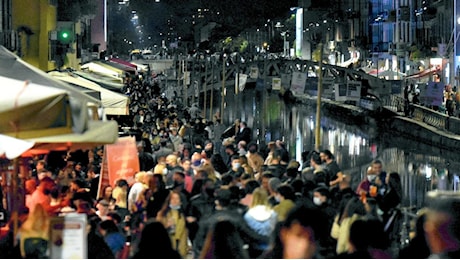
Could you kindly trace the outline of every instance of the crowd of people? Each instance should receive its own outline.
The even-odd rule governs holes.
[[[434,110],[448,115],[449,116],[459,117],[460,115],[459,111],[460,105],[460,94],[457,90],[456,86],[449,85],[445,85],[442,96],[442,101],[439,106],[435,106],[430,104],[428,99],[428,105],[423,103],[421,97],[421,92],[420,87],[413,84],[409,84],[405,86],[403,94],[404,102],[404,109],[403,109],[405,116],[414,117],[414,105],[422,105]]]
[[[218,112],[211,123],[206,121],[196,105],[186,108],[174,99],[168,100],[161,92],[157,82],[148,78],[128,80],[124,92],[131,97],[131,112],[135,115],[130,123],[137,141],[140,171],[135,174],[135,182],[131,185],[124,179],[117,180],[115,184],[99,188],[100,169],[103,150],[99,148],[85,152],[66,154],[63,165],[52,162],[58,157],[37,158],[31,169],[32,175],[25,182],[25,207],[19,210],[19,227],[16,238],[12,235],[14,227],[11,221],[1,228],[0,253],[2,258],[46,258],[49,243],[49,224],[51,216],[79,213],[88,214],[87,258],[339,258],[398,258],[456,257],[460,250],[460,239],[458,221],[458,200],[441,209],[433,207],[421,214],[416,234],[408,246],[400,248],[398,226],[395,220],[403,198],[401,179],[397,172],[386,173],[380,160],[371,163],[363,179],[356,188],[352,186],[350,173],[343,171],[330,150],[303,152],[301,162],[294,160],[282,141],[276,139],[262,148],[255,142],[251,128],[243,121],[235,120],[235,124],[226,129],[221,123]]]

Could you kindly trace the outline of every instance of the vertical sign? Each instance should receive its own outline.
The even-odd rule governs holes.
[[[335,101],[340,101],[342,102],[347,100],[347,84],[345,83],[337,83],[339,84],[335,84]]]
[[[444,83],[440,82],[429,82],[429,83],[423,86],[419,86],[420,92],[420,102],[426,106],[441,106],[443,102],[443,100],[444,94],[443,96],[445,86]]]
[[[281,83],[283,88],[285,89],[289,89],[291,79],[292,79],[291,75],[288,73],[281,73]]]
[[[293,94],[304,94],[305,87],[307,76],[307,74],[306,73],[298,72],[294,72],[292,73],[291,90]]]
[[[307,77],[305,90],[304,93],[305,93],[312,96],[317,96],[318,94],[318,82],[319,78],[317,77]]]
[[[101,171],[101,179],[99,187],[99,196],[102,191],[103,183],[107,184],[107,179],[109,184],[113,187],[115,183],[118,179],[125,179],[131,186],[134,182],[134,175],[138,172],[140,167],[137,152],[135,137],[122,137],[117,139],[116,143],[105,146],[103,161],[103,165]]]
[[[332,99],[334,98],[334,78],[328,77],[324,78],[323,77],[322,86],[322,97]]]
[[[248,75],[246,74],[241,73],[237,73],[236,76],[239,79],[235,81],[235,88],[237,88],[240,92],[244,90],[247,81]]]
[[[251,66],[250,71],[249,77],[253,79],[257,79],[259,75],[259,70],[257,66]]]
[[[281,78],[275,77],[273,78],[272,79],[272,90],[281,90]]]
[[[87,259],[87,234],[86,230],[87,224],[87,215],[82,213],[70,213],[63,217],[53,217],[50,221],[50,238],[49,242],[50,256],[51,259]]]
[[[357,81],[348,81],[347,84],[347,100],[355,101],[359,101],[361,97],[361,82]]]
[[[130,185],[134,183],[134,175],[140,170],[139,161],[136,144],[135,137],[123,137],[118,139],[115,144],[106,145],[107,151],[107,160],[109,175],[110,184],[114,185],[115,181],[119,179],[125,179]]]

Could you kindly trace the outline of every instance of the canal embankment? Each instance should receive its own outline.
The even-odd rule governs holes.
[[[460,146],[460,118],[450,116],[419,105],[412,105],[413,112],[411,117],[406,116],[394,106],[382,106],[383,109],[371,110],[358,106],[335,101],[326,98],[322,98],[321,103],[321,108],[327,113],[338,117],[343,121],[352,123],[360,127],[367,127],[378,128],[378,131],[383,131],[394,135],[412,139],[418,142],[448,150],[457,151]],[[306,95],[296,95],[299,101],[311,106],[316,106],[317,97]]]

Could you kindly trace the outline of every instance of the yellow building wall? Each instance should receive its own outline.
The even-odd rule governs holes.
[[[68,52],[67,55],[67,59],[65,63],[64,67],[69,67],[75,69],[80,69],[81,65],[81,58],[77,59],[76,47],[77,47],[76,41],[76,37],[77,35],[81,35],[81,23],[80,21],[76,23],[75,23],[74,27],[75,35],[75,40],[72,45],[73,52]]]
[[[50,5],[48,0],[12,0],[12,21],[13,29],[17,31],[20,26],[27,26],[32,30],[33,35],[28,36],[23,32],[20,33],[21,39],[21,51],[18,52],[23,60],[45,71],[51,70],[55,68],[54,62],[49,60],[50,58],[50,49],[49,32],[56,29],[56,6]]]

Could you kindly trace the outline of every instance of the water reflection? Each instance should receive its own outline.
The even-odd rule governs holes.
[[[344,172],[352,176],[352,187],[356,187],[364,175],[367,168],[373,159],[380,159],[384,164],[384,170],[388,172],[397,172],[401,175],[404,191],[404,206],[423,206],[426,191],[437,189],[446,190],[458,190],[460,163],[460,152],[447,151],[418,142],[408,137],[402,137],[388,132],[384,129],[378,129],[364,125],[359,126],[349,120],[332,115],[326,111],[322,111],[321,126],[321,147],[331,150]],[[227,91],[225,99],[225,111],[223,119],[224,124],[228,125],[232,123],[235,118],[240,118],[248,123],[253,130],[255,139],[262,145],[275,140],[283,140],[286,144],[292,158],[301,161],[301,152],[315,149],[315,107],[298,104],[287,104],[275,93],[265,93],[252,89],[246,89],[236,95],[233,91]],[[264,97],[266,100],[266,109],[262,110]],[[214,109],[218,109],[218,104],[214,103]]]

